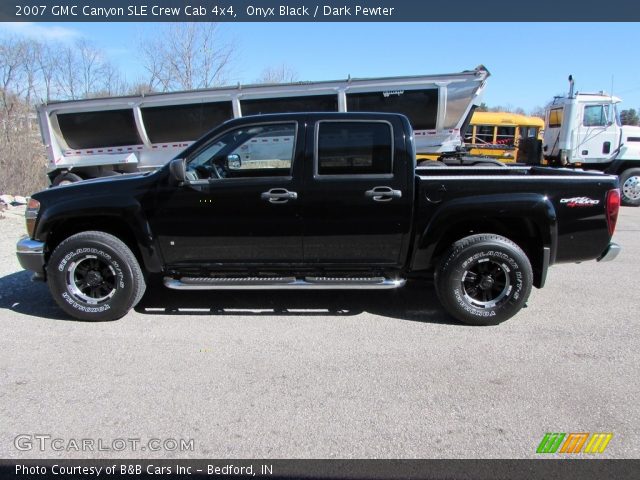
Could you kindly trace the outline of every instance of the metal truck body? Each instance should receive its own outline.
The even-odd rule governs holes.
[[[473,70],[450,74],[393,77],[265,85],[252,85],[181,92],[57,102],[41,105],[38,109],[39,122],[48,158],[48,174],[53,185],[84,179],[138,171],[153,170],[161,166],[208,131],[230,119],[248,115],[297,112],[366,111],[402,113],[408,116],[415,131],[417,154],[437,157],[443,153],[454,152],[462,146],[460,131],[468,120],[474,104],[478,103],[489,73],[482,65]]]

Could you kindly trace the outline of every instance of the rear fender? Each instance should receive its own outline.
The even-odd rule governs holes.
[[[537,237],[535,242],[542,249],[534,251],[535,255],[531,260],[536,274],[536,286],[543,286],[547,267],[554,263],[557,248],[557,216],[552,202],[545,195],[529,193],[480,195],[456,199],[443,204],[439,208],[416,240],[416,251],[412,264],[412,270],[420,270],[434,267],[434,255],[444,238],[451,232],[466,225],[474,225],[483,230],[474,233],[498,233],[513,239],[520,238],[523,232],[511,232],[495,227],[507,220],[519,219],[531,221],[535,227]]]

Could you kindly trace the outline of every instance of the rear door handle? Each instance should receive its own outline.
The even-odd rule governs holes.
[[[286,203],[290,200],[297,200],[297,192],[289,191],[283,188],[273,188],[266,192],[261,192],[261,199],[269,202],[273,204],[279,204]]]
[[[390,201],[394,198],[401,198],[402,194],[401,190],[395,190],[390,187],[386,186],[379,186],[365,192],[365,196],[372,199],[377,202],[386,202]]]

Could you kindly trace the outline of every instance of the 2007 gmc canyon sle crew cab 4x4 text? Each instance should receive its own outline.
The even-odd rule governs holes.
[[[255,289],[384,289],[401,287],[409,277],[434,275],[436,292],[447,312],[464,323],[479,325],[495,324],[510,318],[523,307],[533,286],[543,287],[548,267],[555,263],[614,259],[620,248],[611,241],[620,204],[617,178],[603,174],[533,167],[452,167],[442,166],[416,167],[413,134],[407,118],[398,114],[350,113],[307,113],[267,115],[230,120],[203,137],[157,172],[91,180],[40,192],[32,196],[26,212],[28,235],[17,244],[18,256],[22,266],[48,281],[53,297],[67,314],[82,320],[113,320],[124,316],[141,298],[149,275],[163,275],[165,287],[182,290]]]

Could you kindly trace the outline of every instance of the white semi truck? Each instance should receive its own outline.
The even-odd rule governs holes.
[[[574,93],[574,80],[569,76],[569,94],[565,97],[556,97],[545,113],[545,126],[542,149],[545,161],[548,165],[589,170],[599,170],[611,174],[618,175],[620,179],[622,203],[631,206],[640,206],[640,127],[621,125],[617,107],[621,100],[617,97],[600,92],[596,93]]]
[[[460,132],[469,121],[490,74],[483,65],[472,70],[449,74],[377,78],[267,85],[254,85],[181,92],[70,101],[52,102],[38,107],[38,118],[48,158],[48,174],[53,186],[84,179],[158,168],[202,135],[226,120],[248,115],[291,112],[352,111],[399,112],[408,116],[414,129],[416,148],[420,157],[433,159],[461,151],[463,144]]]

